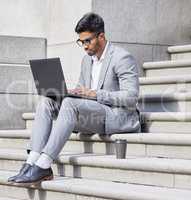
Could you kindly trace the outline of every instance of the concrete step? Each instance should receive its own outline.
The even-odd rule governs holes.
[[[143,68],[145,72],[145,76],[148,77],[166,76],[182,75],[186,75],[191,73],[191,57],[190,60],[176,60],[168,61],[150,62],[146,62],[143,64]]]
[[[127,146],[126,153],[127,157],[130,156],[158,157],[168,158],[191,159],[191,135],[189,134],[157,133],[149,133],[127,134],[115,134],[111,136],[101,136],[97,134],[94,135],[78,134],[73,133],[70,138],[65,145],[62,152],[67,152],[90,153],[96,153],[110,155],[115,155],[115,143],[114,143],[116,139],[123,139],[127,140]],[[23,131],[16,130],[18,131],[0,131],[0,148],[13,149],[18,149],[23,150],[27,148],[29,142],[30,132],[29,130]]]
[[[36,94],[36,87],[35,87],[30,68],[28,65],[14,64],[6,64],[0,63],[0,67],[1,73],[0,79],[2,83],[0,87],[0,93],[25,94]],[[176,91],[190,91],[191,79],[191,75],[184,75],[169,76],[163,75],[165,76],[149,77],[140,77],[139,79],[141,91],[139,92],[142,94],[156,94],[161,93],[163,94]]]
[[[38,95],[35,95],[36,91],[30,69],[29,65],[24,64],[4,63],[0,63],[0,72],[1,70],[0,80],[1,84],[0,85],[0,111],[1,109],[0,116],[0,129],[18,129],[25,128],[25,124],[23,120],[22,119],[21,114],[24,112],[30,112],[35,110],[35,106],[38,99]]]
[[[182,45],[180,46],[176,46],[168,47],[168,51],[171,55],[171,60],[176,60],[189,59],[190,61],[191,57],[191,45]]]
[[[55,177],[55,179],[51,181],[45,181],[41,183],[41,185],[35,188],[21,186],[19,187],[7,183],[7,178],[15,173],[14,172],[6,171],[0,171],[0,189],[1,195],[6,196],[13,198],[20,197],[20,199],[25,199],[30,200],[34,199],[53,200],[51,199],[58,200],[62,199],[65,200],[71,199],[72,200],[86,200],[84,199],[99,200],[113,199],[120,200],[181,200],[190,200],[191,192],[190,190],[169,188],[138,185],[134,184],[120,183],[104,181],[65,177]]]
[[[190,133],[191,127],[191,113],[189,112],[142,112],[141,114],[142,132],[149,132],[160,133],[164,132],[165,133]],[[32,122],[33,124],[35,114],[33,113],[24,113],[22,116],[23,118],[26,122],[26,127],[27,129],[31,129],[32,127]]]
[[[1,83],[0,88],[0,93],[5,93],[12,94],[10,93],[17,94],[35,94],[37,93],[35,85],[33,79],[31,70],[29,65],[25,64],[7,63],[0,63],[0,67],[1,73],[0,79]]]
[[[189,92],[176,92],[172,93],[156,94],[144,94],[140,96],[139,101],[139,108],[141,112],[191,112],[191,93]]]
[[[168,133],[190,133],[190,129],[191,113],[189,112],[146,112],[142,113],[142,130],[145,132],[150,132],[159,133],[163,132]]]
[[[0,129],[24,129],[25,127],[25,122],[22,118],[22,113],[25,112],[34,112],[35,108],[35,101],[36,97],[34,95],[22,94],[0,94],[0,111],[1,109],[0,116]]]
[[[94,180],[101,180],[117,182],[138,184],[147,185],[159,186],[172,188],[191,189],[191,160],[173,159],[156,158],[136,157],[129,157],[125,159],[116,159],[115,156],[110,155],[92,154],[86,154],[72,153],[66,152],[61,154],[56,162],[53,166],[54,175],[59,176],[63,176],[75,178],[80,178]],[[26,153],[22,150],[14,150],[0,149],[0,170],[5,170],[18,171],[26,158]]]
[[[187,92],[191,91],[191,75],[175,75],[173,76],[165,76],[147,77],[141,77],[139,78],[140,86],[140,93],[141,95],[148,94],[159,94],[159,93],[163,95],[163,94],[177,92]]]
[[[140,95],[139,100],[139,108],[141,112],[191,112],[191,92],[172,92],[174,93],[154,94],[144,94]],[[9,94],[8,97],[9,96],[13,105],[20,107],[26,104],[28,109],[28,110],[32,110],[34,111],[39,100],[39,96],[34,94]],[[2,100],[2,103],[0,104],[2,108],[1,110],[6,107],[5,104],[5,100]],[[17,101],[18,97],[20,99],[24,98],[24,102],[18,103]],[[5,99],[8,95],[6,94],[0,94],[0,98],[1,100],[1,96]],[[1,116],[2,120],[5,115],[5,114]],[[9,114],[10,116],[11,111],[10,109]],[[12,125],[14,121],[12,119]],[[2,129],[4,128],[1,125]],[[16,121],[15,124],[16,126]]]
[[[14,93],[23,94],[36,94],[37,92],[34,83],[29,65],[21,64],[17,64],[11,63],[13,64],[8,64],[0,63],[1,76],[0,77],[1,83],[2,83],[0,87],[0,93],[11,93],[16,94]],[[147,85],[148,90],[147,94],[153,93],[151,88],[155,87],[154,93],[165,93],[164,91],[168,92],[173,91],[184,91],[187,89],[189,89],[191,81],[191,75],[186,75],[190,73],[187,73],[183,75],[185,76],[180,75],[181,71],[178,75],[172,77],[166,75],[172,75],[172,73],[167,73],[166,72],[161,77],[159,73],[157,73],[155,77],[140,77],[139,79],[141,87],[141,93],[145,93],[144,89]],[[179,62],[184,63],[185,61],[175,61],[181,63]],[[186,60],[187,64],[191,63],[191,61],[187,61]],[[164,71],[167,70],[163,66]],[[168,62],[174,62],[172,61],[165,61]],[[160,63],[164,63],[162,62],[157,62]],[[189,86],[188,88],[184,87]],[[153,70],[157,70],[157,66],[156,69]]]
[[[6,197],[0,197],[0,200],[19,200],[19,199]],[[22,199],[20,199],[20,200],[21,200]]]
[[[14,63],[27,64],[30,58],[31,59],[44,58],[46,57],[47,46],[46,42],[47,43],[45,38],[37,38],[27,37],[7,36],[2,36],[1,34],[0,39],[0,45],[1,43],[0,50],[0,63]]]

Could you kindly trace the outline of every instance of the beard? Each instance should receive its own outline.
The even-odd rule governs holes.
[[[99,43],[97,42],[92,49],[85,48],[86,53],[90,56],[92,56],[96,55],[96,54],[100,47]]]
[[[90,56],[96,55],[95,54],[95,52],[90,50],[91,51],[86,50],[86,53]]]

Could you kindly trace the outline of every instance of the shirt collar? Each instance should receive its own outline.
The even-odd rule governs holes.
[[[104,59],[108,48],[109,43],[108,40],[105,46],[104,50],[101,56],[99,61],[101,61]],[[98,61],[98,60],[97,56],[93,55],[92,58],[93,62],[96,61]]]

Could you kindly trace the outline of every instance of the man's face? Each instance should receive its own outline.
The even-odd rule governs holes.
[[[78,44],[79,43],[81,43],[88,55],[92,56],[97,54],[99,52],[100,48],[100,39],[99,35],[95,34],[97,33],[85,32],[83,32],[79,34]]]

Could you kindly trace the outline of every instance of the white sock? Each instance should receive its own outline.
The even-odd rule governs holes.
[[[53,159],[51,157],[44,153],[42,153],[39,158],[35,163],[35,165],[39,166],[41,168],[46,169],[50,168],[52,163],[53,163]]]
[[[27,159],[26,163],[31,164],[29,165],[33,165],[38,159],[40,157],[40,153],[33,151],[31,151]]]

